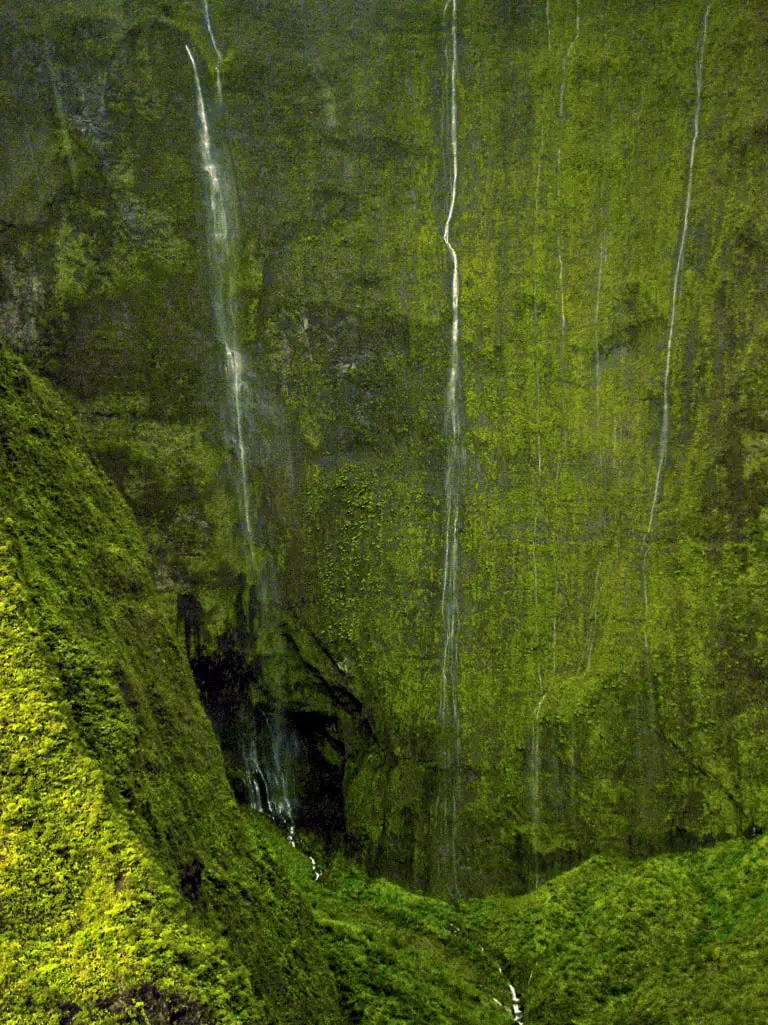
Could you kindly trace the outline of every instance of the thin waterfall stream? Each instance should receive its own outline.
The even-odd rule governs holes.
[[[204,17],[209,38],[216,58],[215,69],[215,74],[217,97],[219,104],[222,105],[223,101],[223,97],[221,75],[222,54],[219,48],[213,29],[210,14],[208,0],[203,0],[204,13]]]
[[[443,628],[439,722],[441,727],[443,768],[440,800],[449,890],[455,895],[458,891],[456,848],[457,777],[460,754],[460,727],[458,693],[460,615],[458,585],[459,557],[459,523],[461,492],[462,436],[459,405],[460,399],[459,299],[460,295],[458,256],[451,237],[458,187],[458,127],[457,82],[458,49],[457,32],[457,0],[449,0],[444,9],[451,12],[448,56],[450,75],[450,200],[442,237],[450,257],[452,271],[451,284],[452,310],[450,365],[446,402],[447,462],[445,474],[445,528],[442,597],[441,604]]]
[[[576,0],[575,33],[563,55],[561,66],[561,80],[559,94],[559,102],[558,115],[560,123],[557,156],[557,195],[558,207],[561,207],[562,198],[561,187],[563,130],[565,115],[565,100],[568,65],[579,41],[581,32],[581,23],[580,0]],[[557,253],[559,272],[561,336],[562,353],[565,354],[568,331],[566,304],[565,273],[562,232],[560,222],[558,222],[557,235]],[[560,218],[563,213],[560,209]]]
[[[234,422],[241,514],[246,536],[248,569],[252,578],[256,571],[254,536],[250,507],[250,490],[244,404],[246,389],[243,356],[239,345],[234,295],[234,236],[235,212],[228,204],[228,190],[223,167],[215,160],[208,117],[197,65],[191,48],[187,45],[186,50],[193,68],[198,115],[200,152],[208,186],[209,230],[209,249],[213,278],[213,304],[216,335],[224,350],[228,389]],[[289,777],[290,753],[284,749],[291,742],[279,707],[260,728],[256,722],[242,725],[242,758],[245,769],[249,804],[258,811],[264,812],[285,829],[290,843],[296,848],[294,814],[295,799]],[[213,32],[207,0],[204,0],[204,14],[207,31],[216,57],[216,86],[219,105],[223,107],[220,68],[222,57]],[[321,878],[316,860],[309,854],[314,880]]]
[[[496,997],[491,998],[493,1003],[507,1012],[508,1015],[512,1018],[516,1025],[524,1025],[522,1002],[513,984],[505,977],[501,966],[497,962],[495,966],[498,973],[502,978],[509,992],[510,998],[510,1005],[508,1006]],[[485,946],[480,943],[480,950],[483,954],[487,954]]]
[[[642,591],[645,615],[643,629],[645,652],[650,654],[648,575],[648,562],[661,493],[668,448],[669,424],[669,393],[671,373],[671,363],[678,305],[682,291],[682,273],[689,223],[696,149],[699,134],[702,103],[704,63],[709,14],[711,10],[710,2],[704,12],[702,29],[698,44],[698,55],[696,65],[696,98],[693,129],[689,153],[687,182],[682,226],[673,279],[663,384],[662,415],[658,455],[653,494],[645,537],[645,542],[642,561]],[[650,699],[656,704],[652,694]],[[655,706],[652,710],[655,717]]]
[[[711,2],[705,10],[701,35],[699,40],[696,70],[696,100],[693,131],[689,153],[687,184],[683,220],[673,280],[667,341],[663,389],[662,416],[658,458],[654,489],[646,535],[646,543],[650,541],[658,508],[668,445],[669,423],[669,390],[673,345],[676,323],[677,308],[682,290],[682,272],[688,232],[696,148],[699,134],[703,87],[704,60],[709,16],[711,8]]]
[[[543,689],[535,710],[532,743],[532,757],[533,767],[531,783],[531,790],[533,839],[534,887],[538,888],[540,881],[539,849],[541,826],[541,756],[540,715],[542,706],[547,696]]]
[[[250,513],[250,491],[245,430],[244,396],[246,387],[243,358],[238,341],[234,294],[233,211],[228,210],[228,199],[224,172],[214,158],[207,113],[195,57],[191,48],[186,46],[195,77],[199,131],[200,153],[208,184],[209,248],[213,279],[213,308],[216,336],[225,351],[230,400],[234,416],[241,513],[246,535],[248,568],[251,575],[255,572],[254,539]],[[294,816],[295,800],[288,775],[291,758],[285,747],[289,740],[279,708],[260,729],[254,724],[242,726],[242,759],[245,770],[249,805],[257,811],[265,813],[285,829],[290,845],[296,847]],[[215,42],[207,1],[204,5],[206,27],[216,56],[216,93],[221,102],[221,84],[219,69],[221,54]],[[314,856],[309,855],[314,879],[319,879],[321,874]]]
[[[246,534],[248,565],[250,572],[254,567],[254,540],[250,511],[250,492],[245,435],[243,400],[245,388],[243,357],[238,344],[234,298],[232,227],[234,219],[228,212],[222,170],[214,158],[208,119],[196,61],[188,44],[185,48],[193,68],[199,125],[199,146],[208,186],[209,228],[209,250],[213,276],[214,293],[213,302],[216,335],[225,352],[228,387],[234,416],[241,511]]]
[[[671,363],[675,333],[677,310],[682,291],[682,273],[688,232],[696,149],[699,133],[702,102],[704,62],[708,23],[711,2],[705,8],[702,28],[698,43],[698,54],[696,64],[696,97],[693,129],[689,152],[687,181],[682,225],[673,278],[663,384],[662,414],[658,456],[654,487],[641,562],[641,583],[644,614],[643,619],[643,644],[648,667],[648,679],[647,694],[649,723],[653,732],[658,733],[658,703],[651,665],[650,610],[648,565],[659,504],[667,455],[669,430],[669,395],[671,372]],[[658,754],[654,753],[654,772],[660,772]]]

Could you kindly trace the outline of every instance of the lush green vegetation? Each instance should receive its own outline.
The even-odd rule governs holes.
[[[761,837],[725,843],[696,853],[655,857],[638,866],[619,859],[596,857],[521,898],[494,896],[454,906],[407,892],[383,880],[370,880],[336,862],[320,884],[312,884],[302,856],[287,856],[289,870],[307,894],[323,932],[343,1006],[352,1021],[402,1023],[432,1021],[475,1022],[508,1020],[509,997],[508,982],[512,982],[524,1005],[524,1020],[532,1025],[625,1025],[729,1025],[737,1021],[762,1021],[768,1001],[768,953],[764,939],[768,925],[768,839]]]
[[[766,329],[761,280],[767,226],[760,186],[765,177],[758,3],[712,5],[704,51],[700,123],[668,378],[669,440],[651,532],[674,276],[680,251],[705,7],[679,2],[657,8],[584,2],[563,1],[509,8],[489,0],[459,10],[460,187],[454,232],[460,260],[466,462],[461,550],[461,805],[459,845],[464,886],[474,892],[499,883],[516,890],[595,851],[642,854],[738,834],[766,820],[766,793],[757,770],[765,758],[766,715],[759,682],[765,673]],[[448,263],[441,235],[447,197],[444,24],[441,5],[307,4],[300,19],[289,2],[210,4],[223,59],[225,111],[216,107],[202,7],[191,3],[114,5],[100,12],[55,4],[42,22],[19,0],[7,18],[20,60],[3,81],[29,128],[8,142],[13,173],[2,238],[5,325],[12,345],[80,400],[79,410],[98,459],[132,504],[163,585],[197,595],[204,607],[203,644],[211,652],[230,623],[245,555],[222,355],[215,343],[193,84],[184,45],[189,40],[200,58],[216,157],[238,201],[238,327],[247,365],[246,427],[258,575],[347,672],[344,683],[376,726],[377,747],[357,749],[347,771],[347,839],[372,865],[425,888],[440,887],[433,815],[437,773],[443,480],[442,421],[450,320]],[[263,636],[256,647],[276,665],[284,648]],[[298,708],[307,700],[304,680],[283,696]]]
[[[692,854],[655,857],[638,866],[596,857],[531,894],[518,899],[496,898],[473,902],[466,916],[474,929],[485,935],[509,975],[519,980],[526,1002],[526,1021],[554,1025],[574,1023],[632,1025],[645,1021],[657,1025],[729,1025],[733,1022],[762,1021],[768,1005],[768,951],[764,940],[768,919],[768,841],[763,837],[750,841],[734,841]]]
[[[214,736],[204,715],[128,508],[83,450],[84,439],[63,402],[5,351],[1,352],[0,397],[2,412],[2,644],[0,832],[0,1012],[5,1023],[166,1023],[346,1022],[408,1025],[440,1020],[467,1023],[508,1020],[508,979],[521,995],[530,1025],[673,1023],[724,1025],[737,1020],[759,1021],[765,1005],[768,843],[764,837],[724,844],[694,854],[659,857],[638,866],[597,857],[522,898],[490,897],[456,907],[365,876],[336,856],[317,884],[307,858],[262,817],[234,806]]]
[[[283,706],[317,724],[344,789],[337,843],[373,874],[440,893],[439,730],[444,418],[451,313],[449,263],[441,235],[448,201],[446,15],[439,1],[209,0],[223,62],[224,106],[216,104],[211,45],[199,0],[10,1],[1,13],[0,95],[8,115],[0,129],[0,672],[0,1013],[11,1022],[404,1022],[489,1020],[504,993],[494,959],[523,994],[529,1024],[761,1021],[766,842],[742,839],[768,827],[767,744],[768,323],[763,282],[768,256],[765,27],[762,0],[459,2],[459,195],[453,231],[461,274],[462,419],[465,450],[461,544],[459,872],[465,894],[519,893],[580,864],[519,900],[499,896],[459,909],[363,877],[337,859],[320,886],[310,886],[306,859],[233,802],[220,749],[200,704],[173,618],[177,594],[199,601],[205,665],[232,667],[239,701]],[[223,356],[216,343],[196,107],[187,43],[198,56],[216,160],[238,211],[235,277],[255,558],[249,567],[235,481],[238,465]],[[244,641],[242,572],[273,603]]]
[[[167,597],[155,589],[148,559],[132,515],[112,485],[84,451],[84,440],[63,401],[4,349],[0,351],[2,589],[0,723],[0,1018],[15,1025],[73,1020],[79,1022],[142,1021],[141,1000],[154,1007],[151,1022],[337,1021],[335,992],[308,908],[264,846],[252,821],[241,817],[228,785],[216,739],[204,713],[175,631]]]

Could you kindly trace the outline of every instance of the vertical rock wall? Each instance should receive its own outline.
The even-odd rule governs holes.
[[[686,242],[682,250],[705,3],[467,2],[458,4],[460,186],[451,237],[460,256],[467,468],[461,516],[459,689],[462,730],[458,860],[462,889],[525,885],[597,848],[638,854],[764,826],[767,811],[758,769],[764,759],[764,513],[766,488],[765,347],[765,39],[759,3],[713,2],[709,15]],[[260,565],[271,567],[280,604],[323,646],[328,672],[377,738],[344,764],[347,841],[376,868],[421,885],[435,885],[445,467],[444,400],[451,341],[451,268],[442,234],[451,194],[445,16],[440,3],[213,3],[232,165],[238,191],[240,335],[249,371],[249,478]],[[204,644],[212,651],[231,614],[240,570],[235,459],[221,417],[225,379],[211,324],[204,199],[195,138],[195,99],[185,42],[200,56],[204,93],[214,96],[216,55],[197,4],[140,5],[74,18],[64,3],[42,28],[19,3],[10,16],[18,60],[2,72],[36,156],[26,164],[19,136],[8,133],[15,184],[2,219],[3,315],[15,344],[82,400],[97,451],[135,506],[156,553],[160,586],[197,593],[205,608]],[[666,394],[668,439],[655,503]],[[262,637],[261,657],[278,649]]]

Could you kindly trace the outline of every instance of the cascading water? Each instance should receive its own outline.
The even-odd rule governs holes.
[[[250,489],[245,424],[245,408],[246,386],[244,360],[238,341],[234,291],[234,256],[236,211],[228,201],[232,191],[227,185],[224,168],[215,158],[207,112],[196,62],[191,48],[187,45],[186,50],[193,68],[198,112],[200,153],[208,184],[209,226],[209,244],[214,286],[214,315],[217,337],[225,352],[227,380],[234,422],[241,513],[246,535],[248,568],[252,578],[256,572],[254,537],[250,507]],[[290,780],[291,755],[285,748],[291,743],[279,708],[260,730],[255,724],[243,724],[242,760],[246,769],[249,798],[252,806],[269,814],[293,834],[295,797]],[[216,91],[220,116],[224,111],[221,73],[222,55],[213,30],[208,0],[203,0],[203,13],[206,29],[215,57]],[[263,605],[275,600],[263,566],[259,572],[259,597]]]
[[[708,22],[711,6],[710,2],[705,10],[701,35],[699,40],[696,70],[696,100],[693,131],[689,153],[687,185],[682,228],[673,279],[663,387],[662,417],[657,468],[654,489],[646,535],[646,544],[650,543],[659,501],[665,463],[667,455],[669,426],[669,388],[673,345],[676,322],[677,307],[682,290],[682,271],[688,231],[693,182],[695,155],[699,132],[702,101],[704,62]]]
[[[444,9],[451,12],[448,57],[450,77],[450,145],[451,181],[449,206],[442,237],[450,257],[452,272],[451,282],[452,312],[450,367],[446,399],[447,462],[445,476],[445,495],[446,507],[442,598],[443,633],[439,714],[443,761],[438,799],[443,833],[445,873],[449,891],[455,896],[459,891],[456,856],[456,828],[458,773],[460,754],[460,725],[458,700],[459,638],[460,619],[458,585],[459,551],[459,523],[461,492],[460,474],[463,457],[459,402],[460,379],[459,320],[459,273],[458,256],[450,238],[457,197],[458,175],[458,128],[457,83],[458,46],[457,35],[457,0],[449,0]]]
[[[263,722],[254,722],[249,729],[246,723],[241,726],[243,760],[246,767],[249,802],[258,811],[268,813],[273,819],[287,827],[293,827],[294,811],[296,800],[290,767],[296,760],[296,752],[286,750],[290,745],[290,740],[281,716],[266,716]]]
[[[600,337],[600,317],[601,295],[603,276],[607,254],[607,241],[605,228],[601,240],[597,279],[594,321],[594,376],[595,398],[595,423],[599,447],[600,407],[600,380],[601,372],[599,343]]]
[[[565,52],[562,61],[562,73],[560,90],[559,113],[560,118],[564,117],[564,106],[568,63],[573,54],[580,37],[581,23],[580,0],[576,0],[575,34]]]
[[[491,998],[494,1004],[507,1012],[513,1019],[516,1025],[524,1025],[524,1021],[521,1000],[516,991],[514,985],[505,978],[503,971],[500,965],[496,963],[496,968],[498,973],[502,978],[506,985],[510,995],[510,1006],[506,1006],[503,1002],[496,997]],[[484,945],[480,944],[480,950],[483,954],[487,954]]]
[[[698,140],[702,102],[704,62],[708,23],[711,3],[705,9],[702,29],[698,45],[698,54],[696,66],[696,98],[693,130],[689,152],[687,184],[682,226],[673,279],[663,384],[662,415],[657,466],[648,524],[646,530],[642,566],[642,585],[645,614],[643,631],[646,652],[650,653],[649,624],[648,562],[656,516],[658,509],[668,446],[669,424],[669,391],[672,355],[678,302],[682,291],[682,270],[687,239],[692,192],[696,148]]]
[[[252,572],[254,565],[254,541],[250,512],[250,493],[245,436],[243,401],[245,386],[243,357],[238,345],[234,299],[233,246],[232,229],[234,218],[229,211],[222,170],[214,158],[208,119],[196,62],[188,44],[186,50],[193,68],[198,113],[200,153],[208,185],[209,231],[209,245],[214,287],[214,318],[217,337],[225,352],[227,378],[234,417],[241,511],[246,534],[248,565]]]
[[[568,63],[575,49],[580,37],[581,25],[580,0],[576,0],[575,33],[563,55],[562,62],[562,71],[559,98],[559,118],[561,123],[560,136],[557,153],[557,192],[558,206],[560,206],[561,197],[562,127],[565,116],[565,98]],[[557,252],[559,271],[561,335],[562,350],[564,353],[568,330],[567,324],[565,283],[565,274],[561,228],[558,225],[557,236]]]
[[[547,695],[543,690],[535,710],[533,727],[532,748],[531,804],[533,835],[534,884],[537,888],[540,882],[539,859],[539,850],[541,815],[541,755],[540,732],[540,712]]]
[[[702,101],[704,61],[708,23],[711,6],[709,2],[704,13],[696,66],[696,98],[693,129],[689,153],[687,182],[682,226],[673,279],[663,385],[662,414],[658,457],[652,501],[645,535],[641,566],[642,599],[644,608],[643,627],[643,640],[648,669],[647,702],[647,716],[652,737],[651,756],[644,755],[649,776],[660,777],[662,770],[658,734],[658,700],[652,669],[648,567],[667,454],[669,427],[669,388],[677,309],[682,290],[682,272],[688,231],[696,148],[699,132]]]
[[[550,9],[549,0],[546,0],[545,7],[545,11],[547,34],[547,40],[548,52],[551,53],[551,36],[550,13]]]
[[[278,713],[264,716],[255,716],[237,725],[241,744],[241,760],[245,769],[248,804],[257,811],[266,814],[284,830],[291,846],[298,849],[295,818],[297,799],[293,768],[302,758],[301,746],[294,732],[287,726],[283,716]],[[317,861],[312,854],[305,851],[312,867],[313,878],[316,882],[322,876]]]
[[[221,72],[222,54],[219,48],[213,31],[210,14],[208,0],[203,0],[204,16],[206,27],[213,50],[216,58],[215,71],[217,98],[220,105],[223,103],[223,97],[221,77]]]
[[[521,1003],[514,986],[507,981],[507,985],[510,995],[511,1006],[507,1010],[510,1015],[513,1019],[516,1025],[524,1025],[522,1009]],[[503,976],[502,968],[497,965],[499,974]],[[503,1006],[499,1000],[495,1001],[499,1006]]]

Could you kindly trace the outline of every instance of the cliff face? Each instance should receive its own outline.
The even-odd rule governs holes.
[[[200,651],[208,673],[236,663],[261,707],[285,707],[325,758],[339,828],[370,865],[411,883],[444,890],[446,829],[438,808],[448,785],[458,807],[455,837],[460,888],[522,887],[597,850],[641,854],[764,827],[768,810],[759,770],[765,759],[765,513],[767,479],[765,265],[765,31],[755,3],[460,3],[457,8],[457,202],[450,231],[459,266],[460,432],[458,763],[447,784],[440,721],[445,541],[446,399],[451,352],[451,260],[443,238],[451,192],[451,10],[434,3],[210,3],[225,102],[217,104],[213,40],[197,3],[51,4],[43,13],[18,0],[4,14],[3,87],[15,116],[4,127],[1,257],[4,336],[34,365],[75,396],[93,451],[131,503],[149,543],[160,593],[193,595],[204,611]],[[194,83],[185,45],[198,57],[215,158],[237,213],[231,281],[245,376],[243,421],[256,552],[250,563],[244,534],[232,393],[215,325],[214,280]],[[244,627],[242,572],[258,597]]]

